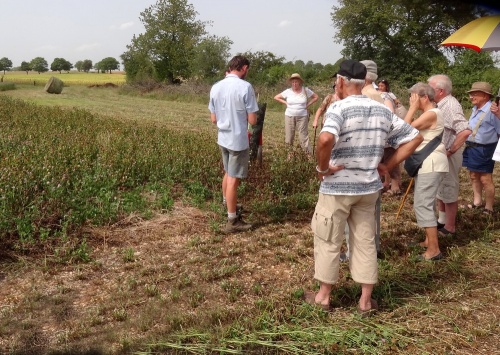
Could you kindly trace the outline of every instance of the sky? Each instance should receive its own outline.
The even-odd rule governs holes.
[[[139,35],[145,31],[140,19],[140,13],[150,6],[156,4],[155,0],[1,0],[0,41],[0,58],[6,57],[12,61],[14,67],[20,66],[22,61],[28,62],[37,57],[42,57],[47,61],[49,66],[56,57],[64,58],[74,64],[80,60],[90,59],[95,63],[107,57],[113,57],[121,63],[120,55],[125,52],[134,35]],[[332,25],[331,14],[332,6],[338,6],[337,0],[251,0],[244,2],[236,2],[232,0],[187,0],[198,13],[197,20],[213,22],[205,28],[209,34],[221,37],[225,36],[232,40],[231,55],[247,51],[268,51],[289,61],[301,60],[325,64],[334,64],[341,56],[342,46],[334,42],[335,29]]]

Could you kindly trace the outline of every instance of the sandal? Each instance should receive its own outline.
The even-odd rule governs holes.
[[[378,304],[376,300],[372,298],[370,301],[371,303],[371,308],[367,310],[362,310],[359,306],[358,304],[357,309],[357,314],[359,314],[361,318],[366,318],[370,317],[375,314],[378,310],[379,309]]]
[[[447,229],[443,227],[444,228],[439,229],[438,232],[439,236],[450,236],[452,237],[456,233],[448,231]]]
[[[331,308],[330,304],[326,304],[317,303],[315,300],[316,293],[310,291],[306,291],[303,296],[303,300],[308,304],[313,306],[321,308],[322,310],[326,312],[330,312],[332,310],[332,306]]]
[[[484,208],[483,211],[483,213],[487,215],[492,216],[494,212],[495,211]]]
[[[436,255],[430,258],[426,258],[424,254],[418,255],[416,259],[418,261],[423,261],[432,262],[441,260],[444,258],[441,252]]]
[[[482,205],[475,205],[473,202],[468,204],[462,205],[459,207],[462,209],[467,209],[472,210],[479,209],[483,207]]]
[[[389,190],[391,189],[388,190],[382,194],[390,196],[396,196],[401,195],[401,191],[399,190]]]

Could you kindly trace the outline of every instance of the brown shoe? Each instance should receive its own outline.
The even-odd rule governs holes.
[[[242,232],[250,230],[252,228],[252,224],[247,223],[243,221],[241,217],[237,217],[233,219],[228,219],[227,223],[224,229],[224,233],[229,233]]]

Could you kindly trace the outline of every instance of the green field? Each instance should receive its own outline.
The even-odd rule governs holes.
[[[412,190],[396,220],[401,198],[386,196],[382,198],[381,239],[382,257],[379,261],[379,281],[373,293],[381,308],[375,317],[364,319],[355,313],[360,287],[351,280],[347,263],[340,264],[340,278],[330,298],[334,310],[330,314],[302,302],[304,290],[315,290],[313,244],[310,222],[319,190],[314,164],[297,149],[289,159],[284,143],[283,108],[267,110],[264,128],[263,164],[252,162],[248,177],[239,188],[239,200],[244,204],[244,219],[257,225],[253,231],[231,235],[220,233],[226,218],[220,188],[222,173],[216,128],[211,124],[207,107],[208,94],[201,89],[178,87],[178,94],[164,89],[143,94],[125,86],[110,88],[69,85],[60,95],[46,94],[40,86],[18,84],[14,90],[0,92],[0,288],[0,354],[418,354],[493,354],[498,352],[500,303],[500,237],[498,211],[492,219],[478,210],[458,210],[457,234],[439,239],[445,259],[435,263],[416,261],[421,250],[410,244],[422,238],[425,232],[415,224]],[[460,204],[470,202],[471,188],[467,172],[461,171]],[[499,165],[494,172],[495,185],[500,186]],[[273,89],[260,100],[272,101]],[[403,173],[404,190],[411,180]],[[498,198],[494,210],[500,210]]]
[[[62,80],[67,85],[87,85],[111,83],[117,85],[123,84],[126,80],[124,72],[102,73],[89,72],[89,73],[74,71],[58,73],[60,72],[47,72],[39,74],[31,71],[28,73],[20,71],[6,71],[4,75],[2,71],[0,74],[0,78],[3,78],[3,82],[12,82],[20,84],[24,84],[45,85],[50,77],[54,76]]]

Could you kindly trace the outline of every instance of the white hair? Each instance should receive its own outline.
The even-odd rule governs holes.
[[[444,90],[447,95],[451,93],[452,91],[452,82],[450,78],[447,75],[443,74],[432,75],[428,80],[428,83],[433,82],[435,83],[436,88]]]
[[[367,72],[366,77],[366,79],[371,80],[369,81],[375,82],[377,80],[378,76],[377,74],[371,72]]]
[[[364,86],[365,82],[365,80],[363,79],[358,79],[348,78],[348,77],[337,74],[337,76],[339,76],[343,78],[345,82],[350,83],[357,86]]]

